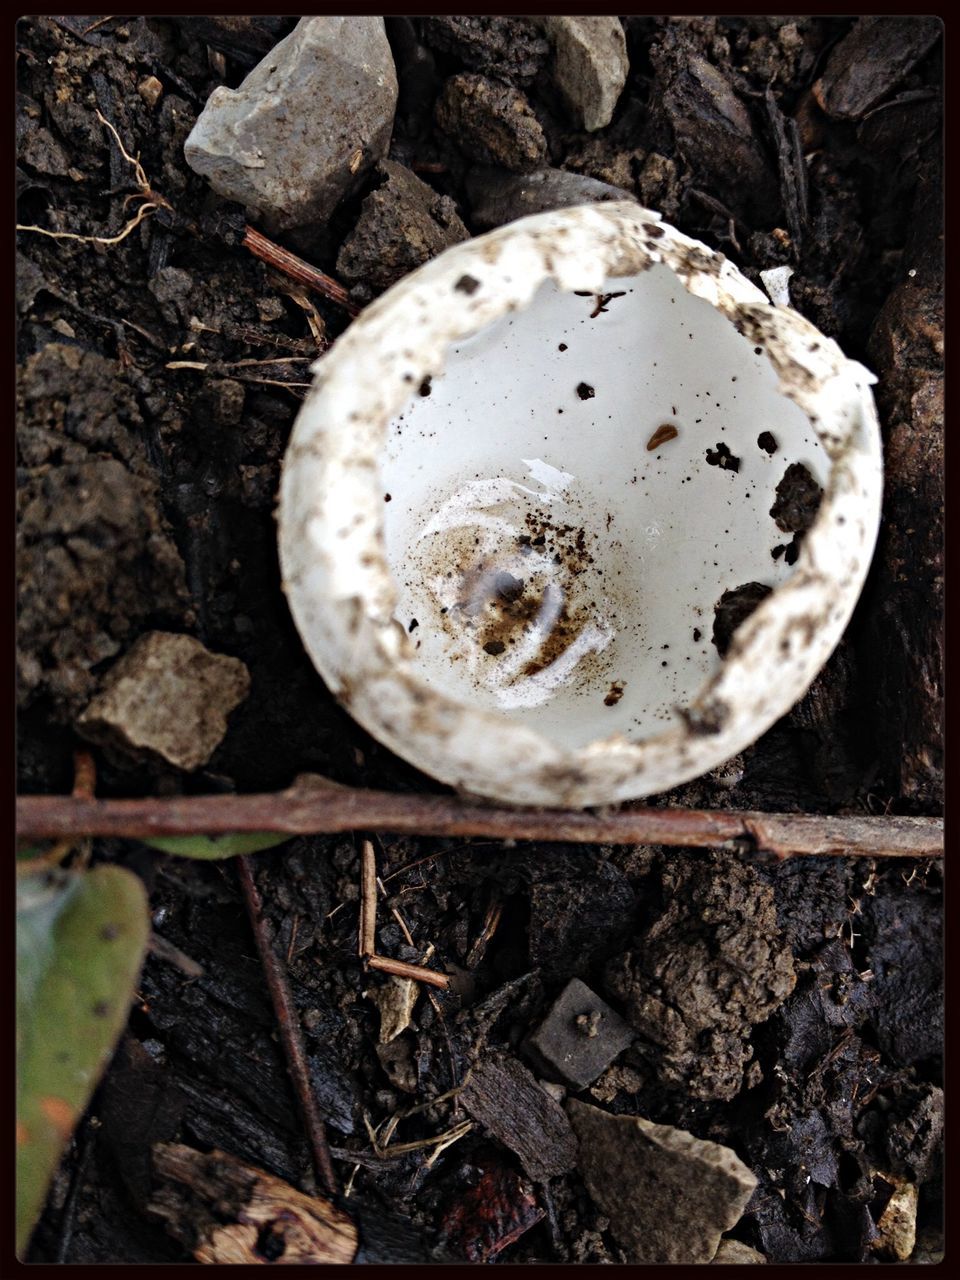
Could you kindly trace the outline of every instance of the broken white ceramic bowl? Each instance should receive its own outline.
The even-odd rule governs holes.
[[[774,306],[723,257],[631,203],[608,203],[538,214],[452,248],[408,277],[367,308],[315,367],[315,382],[299,414],[284,463],[279,512],[281,567],[293,617],[314,663],[337,698],[371,734],[424,772],[469,793],[518,804],[581,807],[651,795],[703,773],[752,743],[803,695],[839,640],[861,590],[876,539],[881,495],[881,445],[868,373],[792,309]],[[731,636],[731,598],[759,604]]]

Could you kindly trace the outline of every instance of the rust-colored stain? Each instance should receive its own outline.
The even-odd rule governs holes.
[[[674,425],[670,424],[661,424],[648,440],[646,447],[648,451],[653,451],[661,445],[666,443],[676,438],[679,434],[678,428]]]
[[[16,1144],[18,1148],[25,1145],[30,1141],[30,1133],[26,1126],[23,1122],[18,1120],[16,1124]]]
[[[72,1133],[75,1120],[75,1112],[73,1107],[63,1099],[55,1096],[47,1096],[40,1099],[40,1109],[46,1117],[57,1130],[61,1137],[65,1139]]]

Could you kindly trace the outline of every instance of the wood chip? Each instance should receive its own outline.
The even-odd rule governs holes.
[[[679,434],[678,428],[671,424],[661,424],[648,440],[646,447],[648,451],[653,451],[661,445],[666,443],[676,438]]]
[[[218,1150],[205,1154],[178,1143],[161,1143],[154,1146],[154,1168],[161,1185],[150,1206],[151,1213],[165,1222],[168,1232],[187,1246],[198,1261],[213,1264],[275,1262],[309,1264],[350,1264],[357,1253],[358,1233],[353,1221],[331,1202],[323,1198],[307,1196],[280,1179]]]
[[[526,1173],[536,1182],[544,1182],[571,1169],[577,1159],[577,1144],[570,1124],[563,1110],[537,1083],[533,1075],[513,1058],[486,1058],[474,1068],[460,1095],[460,1100],[465,1109],[516,1155]]]

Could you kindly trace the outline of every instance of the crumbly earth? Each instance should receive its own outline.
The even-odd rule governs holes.
[[[941,1220],[942,1034],[940,868],[834,857],[772,864],[742,854],[392,837],[383,832],[376,854],[384,889],[376,941],[381,954],[443,967],[455,976],[448,992],[420,992],[406,1029],[379,1045],[380,1012],[356,953],[359,856],[350,836],[299,838],[258,858],[256,876],[306,1040],[312,1086],[352,1202],[405,1215],[423,1241],[456,1257],[531,1263],[630,1262],[575,1169],[536,1185],[525,1174],[514,1136],[475,1126],[435,1157],[431,1145],[381,1159],[365,1128],[399,1118],[392,1144],[438,1138],[464,1119],[449,1093],[476,1062],[509,1063],[573,976],[634,1022],[639,1038],[579,1098],[617,1114],[636,1115],[732,1147],[761,1181],[732,1236],[774,1261],[873,1261],[885,1174],[919,1186],[917,1229],[924,1257],[935,1256]],[[346,312],[267,269],[242,247],[244,212],[217,199],[183,161],[183,141],[214,86],[235,84],[293,27],[293,18],[22,18],[17,29],[18,223],[115,237],[132,212],[133,168],[96,117],[100,110],[166,202],[121,241],[106,247],[23,232],[18,236],[19,789],[68,792],[76,719],[111,662],[148,630],[180,631],[247,665],[252,685],[210,762],[193,774],[96,753],[99,795],[273,790],[310,771],[338,782],[397,790],[437,789],[364,734],[334,702],[304,654],[280,593],[272,506],[286,441],[318,351],[345,329]],[[418,228],[424,254],[478,225],[485,190],[469,154],[434,122],[443,86],[466,74],[522,92],[543,137],[545,166],[619,185],[731,259],[754,281],[769,267],[790,265],[793,305],[875,373],[886,447],[887,506],[877,559],[847,636],[804,700],[752,748],[657,803],[817,813],[940,813],[942,806],[942,365],[941,50],[922,18],[896,32],[841,17],[624,18],[631,72],[609,128],[588,136],[573,129],[550,77],[549,46],[533,20],[493,17],[386,19],[401,89],[389,158],[423,185],[375,174],[322,225],[289,246],[335,277],[340,253],[358,304],[422,257],[406,228]],[[29,1259],[77,1263],[189,1261],[189,1250],[147,1212],[154,1142],[220,1149],[303,1188],[310,1159],[232,864],[177,860],[128,840],[98,840],[92,858],[131,866],[147,883],[158,949],[148,957],[124,1040],[57,1174]],[[187,979],[163,941],[201,964],[203,976]],[[537,1132],[526,1126],[522,1158],[538,1168]],[[518,99],[500,90],[484,98],[492,117]],[[393,1261],[416,1255],[395,1243]]]
[[[608,962],[605,975],[608,993],[616,998],[640,1037],[632,1055],[660,1082],[699,1100],[732,1100],[740,1090],[747,1070],[755,1083],[758,1072],[749,1070],[754,1051],[748,1035],[751,1028],[767,1020],[792,991],[796,980],[791,951],[777,926],[773,892],[750,867],[729,861],[720,877],[709,863],[664,870],[665,909],[650,926],[633,940],[630,949]]]

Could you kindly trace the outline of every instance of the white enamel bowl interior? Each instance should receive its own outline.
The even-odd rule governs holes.
[[[725,592],[750,582],[776,588],[795,572],[781,548],[791,540],[769,516],[778,483],[790,463],[801,463],[824,488],[830,463],[804,412],[778,390],[772,363],[711,304],[690,294],[667,266],[656,265],[639,275],[608,281],[603,296],[561,292],[551,280],[541,285],[530,304],[449,348],[444,367],[419,386],[391,425],[381,467],[387,557],[399,595],[395,616],[410,636],[416,677],[451,699],[510,717],[562,747],[574,749],[618,733],[635,742],[664,733],[722,664],[712,638],[714,607]],[[648,448],[659,429],[663,443]]]

